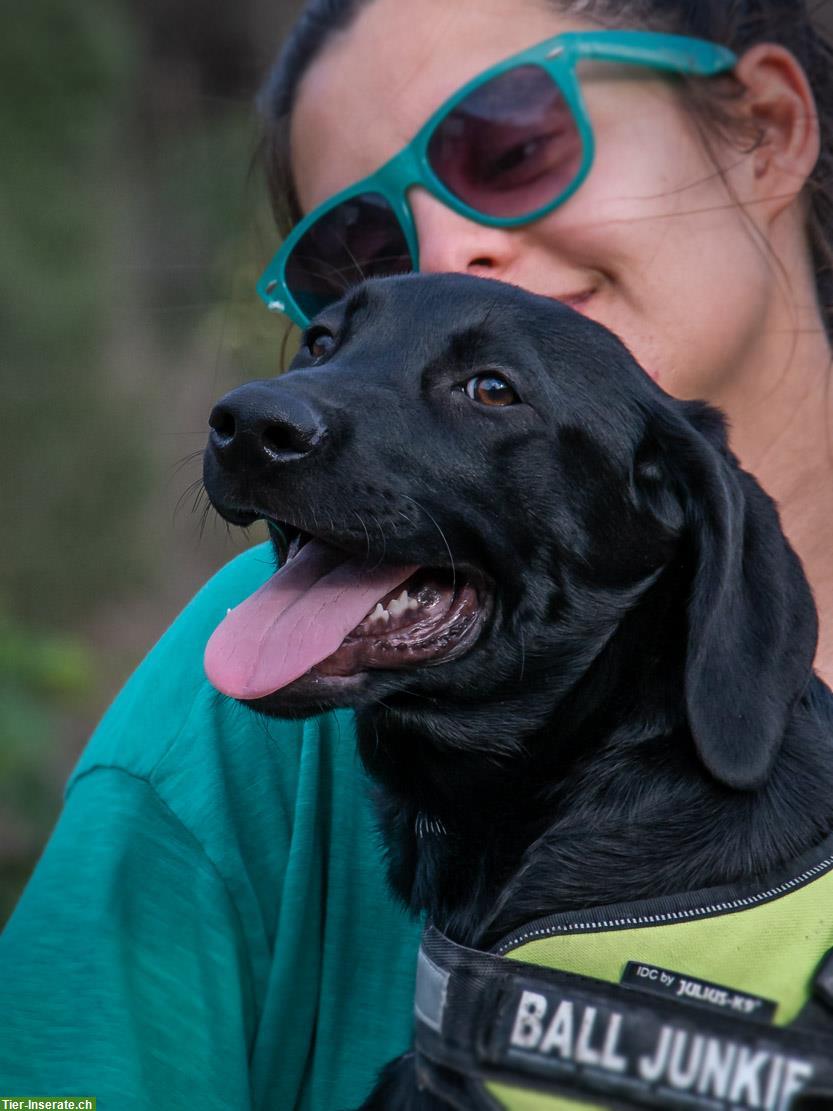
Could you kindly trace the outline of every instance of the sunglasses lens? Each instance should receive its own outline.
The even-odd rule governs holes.
[[[564,192],[577,177],[583,162],[583,142],[567,102],[550,76],[536,65],[518,66],[478,86],[439,123],[428,145],[428,159],[438,178],[458,199],[484,215],[505,218],[521,217],[542,208]]]
[[[355,196],[325,213],[298,241],[287,260],[286,269],[286,284],[301,311],[310,319],[338,299],[351,287],[367,278],[405,273],[413,268],[404,231],[388,202],[380,194],[368,193]]]

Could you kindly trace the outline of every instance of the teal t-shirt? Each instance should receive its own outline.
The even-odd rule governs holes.
[[[207,584],[137,670],[103,719],[67,783],[64,810],[0,942],[0,1096],[95,1095],[99,1111],[194,1110],[342,1111],[362,1103],[381,1065],[407,1048],[410,1037],[415,961],[421,927],[390,896],[350,712],[337,712],[303,722],[264,720],[213,690],[202,673],[202,654],[207,639],[224,614],[263,582],[274,568],[266,545],[241,555]]]

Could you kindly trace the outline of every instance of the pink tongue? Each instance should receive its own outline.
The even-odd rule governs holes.
[[[415,572],[418,567],[382,565],[369,572],[361,560],[311,539],[300,552],[252,595],[229,613],[209,639],[204,658],[205,672],[210,682],[221,692],[239,700],[259,699],[284,687],[335,652],[349,633],[358,626],[376,603]]]

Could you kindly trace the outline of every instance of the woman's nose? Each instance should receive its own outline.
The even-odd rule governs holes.
[[[518,248],[518,235],[510,229],[496,228],[480,224],[454,211],[421,187],[410,190],[409,199],[418,237],[420,271],[470,273],[499,278],[509,269]]]

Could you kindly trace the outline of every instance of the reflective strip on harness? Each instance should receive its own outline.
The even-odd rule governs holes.
[[[421,947],[418,956],[418,963],[414,1009],[415,1015],[420,1022],[427,1025],[439,1033],[442,1028],[442,1018],[446,997],[448,981],[450,973],[436,966]]]
[[[418,1073],[425,1084],[459,1108],[580,1108],[687,1107],[712,1111],[753,1108],[780,1111],[798,1106],[798,1096],[816,1092],[817,1106],[833,1106],[833,1023],[776,1027],[721,1010],[586,977],[540,967],[460,947],[430,926],[424,935],[418,968],[416,1043]]]

